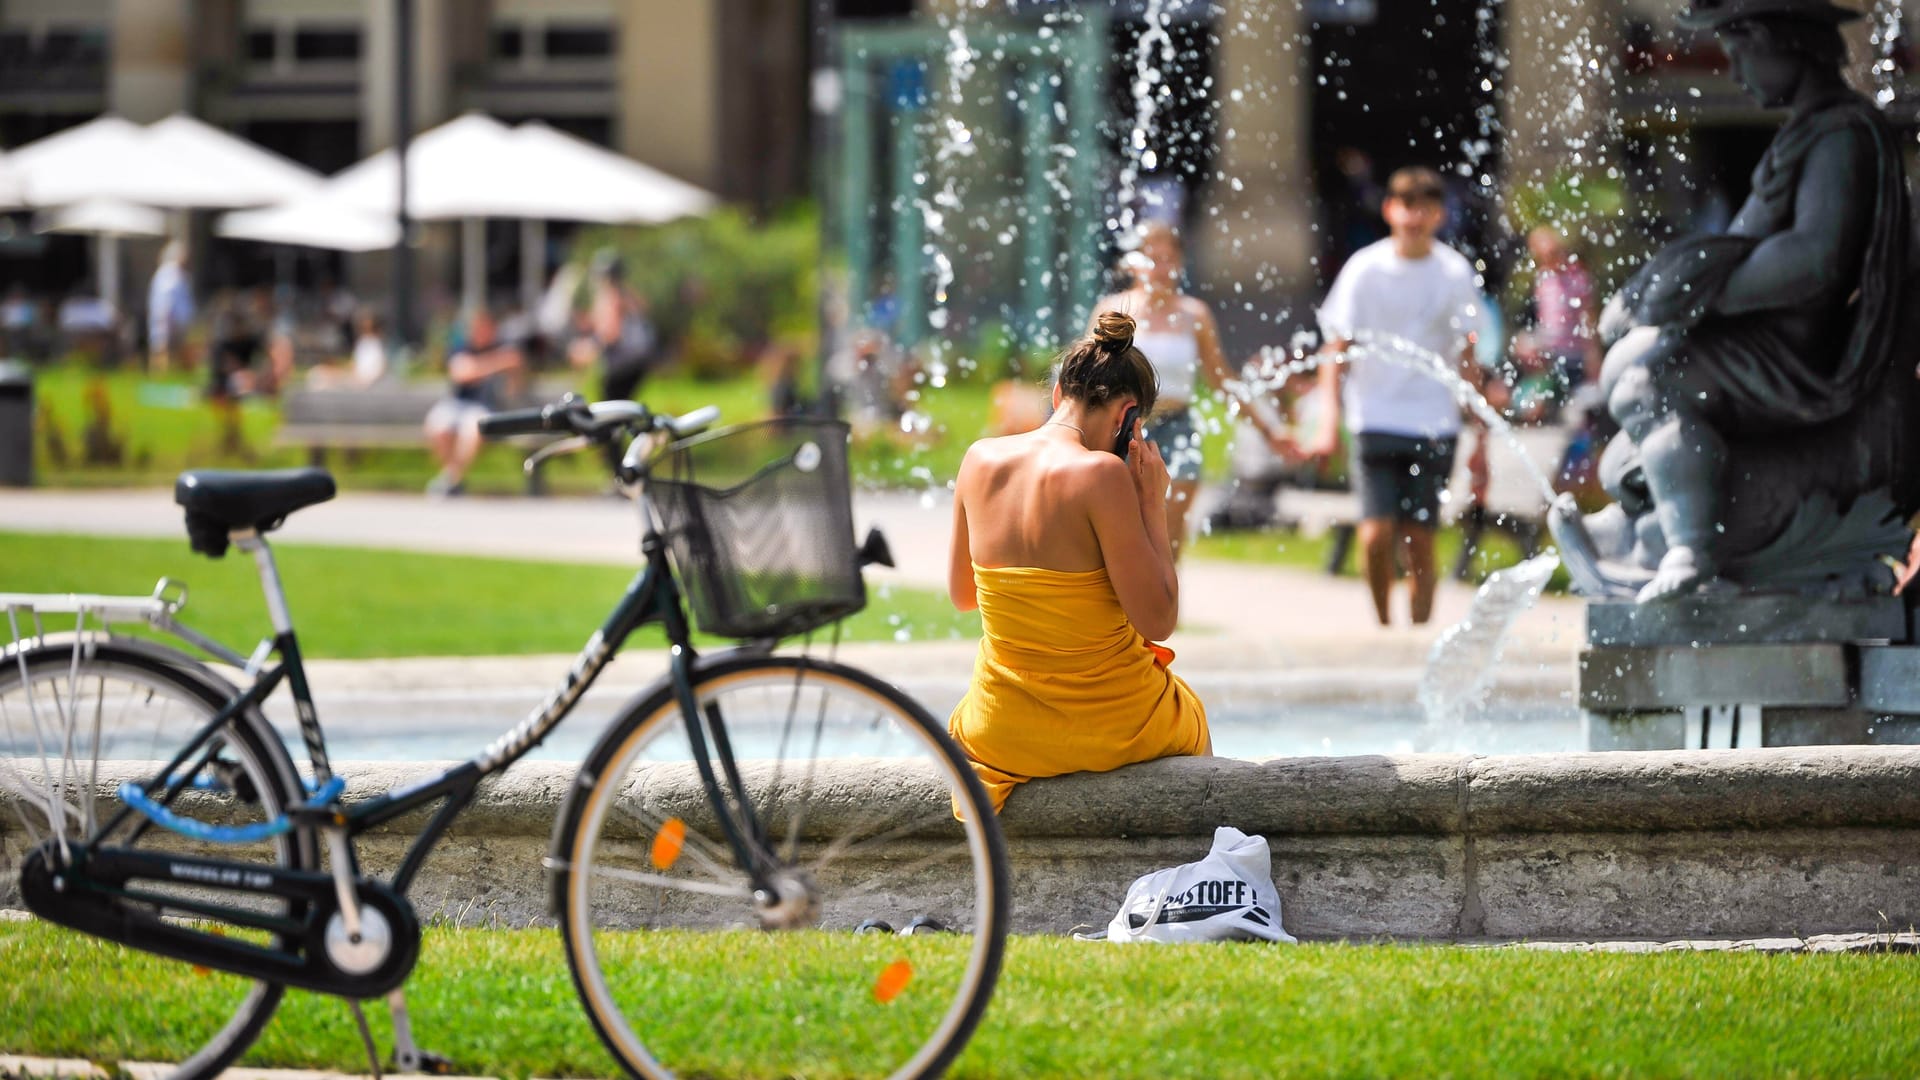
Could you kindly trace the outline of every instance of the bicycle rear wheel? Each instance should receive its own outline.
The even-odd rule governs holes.
[[[114,792],[122,781],[148,781],[220,711],[234,690],[206,670],[152,646],[88,642],[44,642],[0,653],[0,805],[0,832],[24,838],[23,874],[37,857],[61,868],[74,865],[84,843],[122,807]],[[194,967],[191,1006],[152,1017],[156,1005],[139,987],[95,982],[124,969],[130,951],[83,940],[79,931],[61,931],[58,950],[0,995],[0,1009],[36,1040],[33,1052],[114,1062],[136,1054],[180,1061],[174,1080],[214,1077],[252,1043],[281,1000],[280,985]],[[286,749],[257,710],[249,710],[222,724],[175,775],[192,779],[172,805],[196,818],[237,825],[274,819],[285,810],[300,782]],[[83,869],[66,875],[76,900],[110,902],[170,919],[197,920],[192,904],[210,901],[271,915],[289,914],[286,901],[227,894],[169,882],[129,881],[126,895],[107,901],[90,885]],[[211,852],[223,858],[291,867],[311,865],[310,853],[290,834],[255,843],[221,846]],[[204,850],[135,816],[114,830],[102,846],[141,851]],[[9,879],[0,906],[20,906],[18,884]],[[139,1040],[156,1028],[167,1033],[160,1047]]]
[[[591,1021],[615,1056],[635,1075],[928,1076],[942,1071],[961,1050],[984,1012],[1000,967],[1011,899],[1004,845],[986,793],[947,734],[923,709],[891,687],[849,667],[795,658],[757,656],[721,660],[696,672],[694,694],[710,726],[723,726],[771,861],[776,894],[756,896],[729,847],[696,766],[688,730],[669,686],[657,690],[626,710],[593,752],[569,798],[551,861],[568,960]],[[917,921],[925,933],[899,934]]]

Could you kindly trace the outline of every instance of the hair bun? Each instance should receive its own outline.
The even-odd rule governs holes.
[[[1094,338],[1101,346],[1111,351],[1119,352],[1127,349],[1132,345],[1136,330],[1136,321],[1129,315],[1116,311],[1108,311],[1100,314],[1095,324]]]

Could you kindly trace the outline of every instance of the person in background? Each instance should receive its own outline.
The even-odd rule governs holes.
[[[1541,365],[1561,382],[1561,400],[1582,385],[1597,382],[1603,355],[1599,346],[1597,327],[1599,310],[1592,278],[1579,258],[1569,252],[1561,235],[1549,226],[1536,227],[1528,236],[1528,248],[1538,270],[1533,290],[1536,321],[1531,337],[1531,346],[1539,352]]]
[[[1446,185],[1433,170],[1415,167],[1394,172],[1383,208],[1390,236],[1357,252],[1341,270],[1318,314],[1328,353],[1345,353],[1359,343],[1362,355],[1322,365],[1323,409],[1320,430],[1307,452],[1322,460],[1339,452],[1342,421],[1355,437],[1349,473],[1361,505],[1360,537],[1366,577],[1380,626],[1390,625],[1389,599],[1398,557],[1404,557],[1411,582],[1411,619],[1417,626],[1430,620],[1437,581],[1434,541],[1439,523],[1440,498],[1451,475],[1463,415],[1451,389],[1437,378],[1364,352],[1366,347],[1388,348],[1395,338],[1439,356],[1475,388],[1484,381],[1474,348],[1480,301],[1476,270],[1462,255],[1435,240],[1445,220]],[[1475,474],[1484,474],[1484,440],[1476,446]]]
[[[45,336],[40,325],[40,312],[38,304],[27,295],[23,287],[17,284],[10,288],[4,302],[0,304],[0,352],[7,356],[39,356],[42,351],[39,340]]]
[[[610,249],[595,254],[589,271],[591,295],[587,316],[587,333],[577,340],[569,356],[576,368],[599,364],[601,379],[601,400],[632,399],[656,359],[657,336],[644,299],[625,281],[623,260]]]
[[[150,282],[147,305],[149,371],[161,376],[176,366],[185,363],[184,345],[187,329],[196,314],[188,265],[188,254],[185,244],[175,239],[166,245]]]
[[[426,488],[431,497],[455,496],[464,492],[464,479],[482,445],[478,422],[493,411],[497,402],[516,396],[514,384],[525,373],[525,360],[520,348],[503,340],[491,313],[483,307],[470,311],[462,345],[448,358],[449,395],[431,407],[424,424],[429,447],[441,469]]]
[[[308,381],[318,388],[363,390],[369,388],[386,376],[388,365],[382,326],[378,317],[371,309],[362,309],[356,315],[356,336],[353,340],[350,361],[346,366],[335,363],[315,366],[308,374]]]
[[[1182,291],[1183,251],[1177,233],[1161,222],[1143,228],[1138,249],[1127,257],[1136,279],[1128,291],[1104,298],[1095,308],[1095,323],[1108,312],[1128,314],[1140,326],[1136,344],[1153,365],[1161,397],[1156,411],[1147,421],[1146,431],[1167,464],[1173,485],[1167,505],[1169,533],[1176,562],[1186,544],[1188,519],[1200,485],[1204,455],[1192,404],[1202,380],[1224,393],[1238,377],[1224,357],[1216,324],[1208,305]],[[1293,443],[1257,411],[1244,414],[1277,451],[1294,452]]]
[[[1029,779],[1082,771],[1103,771],[1159,757],[1211,754],[1205,707],[1187,684],[1167,670],[1173,653],[1149,643],[1170,635],[1177,621],[1179,592],[1167,522],[1167,469],[1156,446],[1123,420],[1131,406],[1150,413],[1158,392],[1153,367],[1135,343],[1135,320],[1111,311],[1098,318],[1095,332],[1071,345],[1059,360],[1050,421],[1030,433],[977,441],[968,450],[957,476],[949,580],[950,599],[960,611],[980,610],[984,632],[968,692],[949,718],[949,731],[970,760],[998,812],[1016,786]],[[1125,461],[1113,451],[1119,438],[1128,440]]]
[[[363,308],[357,315],[356,335],[351,356],[351,382],[356,387],[364,390],[386,376],[388,365],[383,326],[379,317],[373,310]]]
[[[575,339],[569,350],[569,359],[577,369],[598,365],[600,370],[600,400],[632,400],[657,359],[658,338],[645,301],[625,280],[624,264],[618,254],[608,249],[595,254],[589,269],[591,295],[585,325],[585,333]],[[604,456],[610,471],[617,471],[623,451],[615,442],[604,447]],[[616,484],[612,494],[620,494]]]
[[[206,394],[209,400],[218,404],[231,402],[253,391],[254,366],[263,347],[268,328],[266,319],[254,297],[229,290],[217,294],[213,302],[209,339]]]

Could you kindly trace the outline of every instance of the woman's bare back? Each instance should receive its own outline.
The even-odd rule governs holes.
[[[979,441],[968,451],[956,489],[966,517],[971,561],[983,567],[1031,567],[1069,572],[1102,570],[1105,561],[1086,504],[1097,469],[1125,468],[1116,456],[1086,449],[1075,436],[1067,439],[1044,427],[1032,433]]]

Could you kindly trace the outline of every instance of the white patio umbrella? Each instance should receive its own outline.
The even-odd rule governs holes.
[[[321,181],[321,175],[192,118],[180,114],[144,128],[111,113],[23,146],[8,156],[29,206],[46,208],[104,199],[175,209],[252,207],[286,200],[314,191]]]
[[[107,115],[28,144],[10,153],[9,161],[23,190],[23,203],[37,208],[56,207],[102,199],[168,207],[233,204],[206,201],[210,187],[218,178],[199,174],[172,151],[149,140],[143,128],[117,116]]]
[[[35,225],[38,232],[89,235],[97,237],[96,261],[101,298],[117,313],[121,308],[120,257],[119,240],[124,237],[155,238],[167,235],[167,224],[164,214],[150,207],[116,200],[97,199],[43,212]]]
[[[471,112],[423,133],[408,143],[408,215],[419,220],[461,220],[463,303],[476,307],[484,298],[484,217],[519,217],[523,206],[509,198],[520,186],[502,177],[502,173],[518,173],[524,164],[515,160],[518,151],[509,128],[483,113]],[[398,209],[398,158],[389,148],[343,171],[326,185],[325,198],[373,215],[395,216]]]
[[[0,153],[0,211],[23,206],[23,191],[19,180],[6,155]]]
[[[208,190],[199,205],[227,207],[261,206],[291,201],[315,193],[325,180],[322,174],[181,112],[145,127],[147,141],[171,158],[187,163],[197,175],[206,175]]]
[[[557,185],[567,192],[569,212],[548,214],[550,218],[608,223],[659,223],[710,212],[720,202],[714,194],[634,160],[533,120],[514,128],[513,137],[524,149],[525,160],[540,170],[549,189]],[[545,247],[545,219],[530,216],[522,220],[522,293],[530,306],[541,293],[543,262],[534,255]]]
[[[513,138],[523,148],[524,158],[540,172],[540,187],[548,192],[558,189],[565,194],[568,212],[546,214],[548,218],[616,223],[658,223],[709,212],[720,202],[712,193],[617,153],[534,121],[513,129]]]
[[[409,144],[409,214],[423,220],[462,221],[463,300],[478,304],[483,295],[483,218],[522,219],[523,265],[529,267],[529,280],[522,284],[530,303],[537,301],[539,262],[536,254],[543,245],[544,221],[657,222],[705,211],[717,202],[710,194],[631,160],[536,123],[512,129],[481,113],[469,113],[420,135]],[[344,171],[327,185],[327,196],[374,214],[396,213],[398,181],[395,153],[388,149]]]
[[[392,248],[399,240],[399,228],[395,218],[372,215],[321,195],[309,197],[273,207],[230,212],[222,216],[214,231],[221,237],[355,252]]]

